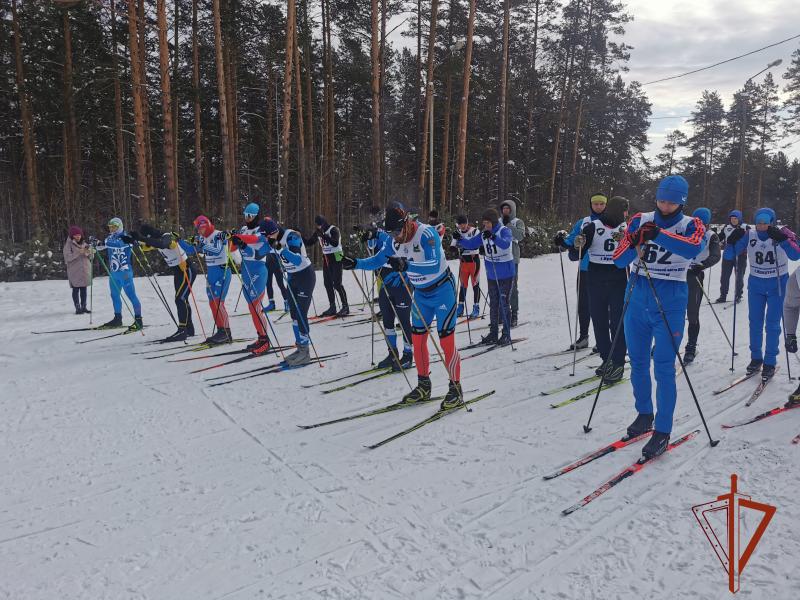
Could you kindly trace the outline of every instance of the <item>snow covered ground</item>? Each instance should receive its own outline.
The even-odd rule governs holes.
[[[710,448],[704,432],[568,517],[560,513],[639,457],[640,443],[549,482],[541,478],[555,467],[618,438],[635,415],[629,383],[602,393],[590,435],[583,432],[592,397],[555,410],[549,406],[591,386],[543,398],[538,392],[570,382],[569,369],[552,369],[570,357],[513,362],[568,345],[558,255],[523,261],[520,283],[524,342],[462,363],[464,390],[498,390],[494,396],[374,451],[365,448],[434,412],[432,404],[308,431],[296,427],[392,403],[408,388],[399,374],[330,395],[300,386],[369,367],[370,345],[368,324],[345,328],[336,323],[311,326],[319,353],[347,350],[347,358],[220,387],[208,388],[205,377],[241,371],[278,360],[271,356],[192,376],[188,371],[216,361],[168,362],[175,357],[145,361],[144,344],[175,329],[146,280],[137,278],[147,332],[79,345],[74,342],[100,336],[95,332],[33,335],[29,332],[83,326],[89,318],[72,314],[67,282],[0,283],[0,599],[391,599],[529,599],[728,598],[727,578],[690,509],[728,491],[731,472],[739,474],[739,491],[778,507],[776,515],[742,576],[741,598],[800,598],[797,562],[800,552],[800,446],[789,443],[800,430],[800,410],[726,432],[719,426],[782,404],[795,385],[787,381],[784,355],[780,355],[781,370],[754,407],[743,407],[756,382],[748,382],[719,397],[711,392],[731,379],[728,347],[707,306],[703,308],[700,353],[689,371],[718,447]],[[702,427],[685,381],[681,378],[674,436]],[[737,372],[748,362],[745,303],[738,308]],[[105,278],[94,289],[95,324],[111,317]],[[232,318],[235,337],[252,336],[249,316]],[[432,365],[434,392],[446,390],[445,369]],[[282,343],[290,343],[291,330],[286,318],[275,325]],[[596,359],[578,364],[576,378],[590,375]],[[344,277],[353,304],[360,295],[350,274]],[[319,276],[316,307],[327,308]],[[713,269],[711,295],[717,295],[719,270]],[[228,302],[231,312],[240,286],[233,284]],[[729,328],[733,311],[717,309]],[[384,357],[384,343],[376,340],[376,359]],[[574,284],[575,264],[567,264],[569,283]],[[459,327],[460,344],[467,344],[466,326]],[[745,529],[752,531],[758,520],[745,518]],[[208,305],[202,302],[203,320],[209,326]],[[160,285],[169,292],[172,278],[163,277]],[[800,374],[800,363],[792,357],[792,372]]]

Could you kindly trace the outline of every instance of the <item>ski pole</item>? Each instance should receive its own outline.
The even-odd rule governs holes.
[[[158,293],[163,300],[166,306],[168,311],[171,312],[169,306],[166,296],[157,279],[155,271],[149,262],[149,260],[139,244],[138,248],[141,256],[146,266],[146,275],[149,271],[149,276],[151,276],[155,285],[158,289]],[[136,247],[134,249],[134,256],[135,252]],[[137,257],[137,264],[139,261]],[[174,317],[172,321],[175,321]]]
[[[193,287],[187,271],[188,261],[188,256],[187,261],[181,264],[180,267],[183,273],[185,281],[187,285],[193,302],[195,307],[195,312],[197,316],[204,338],[207,339],[207,337],[203,321],[197,303],[195,295],[193,291]]]
[[[731,356],[731,364],[730,371],[734,373],[734,358],[736,354],[734,350],[735,346],[736,338],[736,322],[737,308],[738,302],[735,295],[735,298],[733,304],[733,322],[732,333]]]
[[[374,297],[375,279],[375,275],[373,271],[372,280],[372,284],[370,287],[370,303],[372,317],[371,324],[371,365],[375,365],[374,347],[375,341],[374,331],[376,319],[377,317],[374,311]]]
[[[105,261],[102,257],[98,251],[96,254],[101,263],[109,277],[109,280],[111,283],[117,290],[124,305],[134,319],[136,318],[134,313],[132,309],[129,305],[126,296],[123,296],[123,291],[122,289],[113,277]],[[143,328],[140,331],[143,336],[144,334]],[[132,278],[133,276],[132,272],[131,274]]]
[[[789,354],[785,349],[786,345],[786,331],[785,320],[783,314],[783,304],[784,300],[783,295],[783,289],[780,272],[780,265],[778,261],[778,249],[779,247],[775,240],[773,240],[773,247],[775,255],[776,275],[776,280],[779,298],[781,299],[781,315],[782,331],[784,343],[784,354],[786,355],[787,373],[790,382],[792,381]]]
[[[512,351],[516,351],[513,344],[513,340],[511,338],[511,330],[509,316],[506,312],[506,307],[509,307],[507,300],[504,307],[504,300],[503,302],[504,295],[500,287],[499,281],[497,278],[496,267],[493,261],[487,259],[486,262],[491,264],[497,287],[499,303],[500,304],[499,308],[503,318],[504,325],[509,335],[510,344]],[[509,311],[510,313],[510,306]]]
[[[701,282],[698,281],[699,286],[702,293],[711,309],[712,312],[727,342],[733,351],[734,349],[733,345],[726,332],[720,320],[711,300],[703,286]]]
[[[234,309],[234,313],[237,313],[238,309],[238,306],[243,293],[243,288],[240,288],[239,294],[238,294],[236,303]]]
[[[576,360],[577,356],[577,349],[578,333],[580,317],[581,289],[581,275],[582,271],[581,266],[583,256],[582,252],[585,242],[578,247],[578,255],[577,290],[576,321],[574,332],[573,351],[573,360],[572,371],[569,376],[574,377],[575,373]]]
[[[463,263],[459,256],[459,270],[458,277],[459,285],[458,292],[460,297],[462,286],[465,292],[464,297],[464,313],[467,315],[466,320],[468,332],[469,342],[471,346],[472,342],[470,320],[469,316],[467,312],[466,295],[466,287],[463,286],[462,273],[462,269]]]
[[[559,245],[558,250],[560,261],[562,284],[564,293],[566,314],[567,318],[568,330],[568,337],[571,338],[572,336],[572,328],[570,320],[570,316],[568,298],[567,290],[564,267],[563,258],[563,248]]]
[[[93,312],[93,270],[94,256],[95,252],[92,250],[91,254],[90,267],[90,287],[89,285],[90,291],[90,325],[92,324]]]
[[[276,332],[269,317],[267,312],[263,310],[263,306],[259,303],[264,317],[275,339],[275,342],[279,349],[279,351],[284,361],[286,358]],[[250,282],[250,286],[253,287],[253,278],[250,274],[246,263],[243,259],[242,263],[242,267]],[[239,272],[234,262],[234,272],[238,275],[243,290],[244,288],[244,282],[240,272]]]
[[[297,318],[299,322],[303,318],[305,320],[301,321],[307,331],[307,336],[310,344],[320,368],[324,368],[324,364],[320,358],[310,334],[310,326],[306,317],[301,314],[301,310],[295,296],[294,292],[291,287],[288,275],[283,265],[281,259],[278,262],[282,275],[285,279],[285,284],[290,296],[290,298],[295,307]],[[313,302],[313,290],[311,296],[312,304]],[[314,268],[310,264],[307,268]]]
[[[627,285],[626,296],[623,307],[610,348],[607,360],[612,356],[618,342],[619,337],[623,330],[624,318],[627,312],[632,295],[634,290],[635,284],[638,280],[640,267],[642,261],[640,259],[633,274],[629,280]],[[592,430],[590,426],[597,403],[605,381],[607,370],[601,367],[601,376],[599,384],[596,391],[594,400],[587,423],[583,427],[584,432],[588,433]]]
[[[711,447],[717,446],[720,440],[714,440],[711,435],[696,394],[674,338],[670,333],[670,326],[660,299],[658,295],[651,277],[646,263],[641,256],[641,249],[638,249],[639,259],[639,263],[643,265],[646,277],[664,324],[665,330],[669,337],[675,354],[679,362],[688,386],[697,408],[710,443]]]
[[[159,291],[153,283],[147,270],[144,265],[138,257],[135,246],[132,253],[137,263],[140,267],[144,273],[146,278],[164,307],[165,307],[171,319],[176,326],[178,326],[177,322],[163,295],[163,290],[160,294]]]
[[[383,326],[382,323],[379,323],[379,328],[386,342],[389,349],[398,365],[410,389],[413,390],[413,387],[403,367],[396,347],[389,343],[389,339]],[[365,300],[369,305],[372,316],[373,324],[376,320],[374,308],[370,302],[369,304],[367,295],[355,272],[353,272],[354,278]],[[381,287],[387,285],[381,279]],[[378,277],[380,279],[379,274]]]

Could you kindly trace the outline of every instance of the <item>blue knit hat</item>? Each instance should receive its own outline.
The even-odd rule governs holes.
[[[256,203],[251,202],[247,204],[244,208],[243,213],[246,217],[248,215],[257,216],[260,212],[260,206]]]
[[[731,210],[728,216],[729,219],[733,217],[735,217],[741,222],[743,218],[743,213],[739,210]]]
[[[708,208],[700,207],[695,210],[692,215],[694,217],[700,218],[704,225],[708,226],[711,220],[711,212]]]
[[[688,183],[681,175],[671,175],[666,177],[660,182],[656,192],[656,201],[664,201],[676,203],[681,205],[685,205],[688,195]]]
[[[776,215],[773,209],[766,207],[757,210],[754,216],[754,221],[757,225],[761,216],[762,222],[765,217],[768,221],[768,224],[774,224],[776,220]]]
[[[262,222],[259,227],[260,230],[263,235],[268,236],[275,233],[279,231],[278,225],[275,222],[275,221],[269,218],[265,218]]]

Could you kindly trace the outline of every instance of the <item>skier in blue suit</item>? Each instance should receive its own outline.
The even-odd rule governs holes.
[[[781,331],[781,319],[788,275],[788,261],[800,259],[800,250],[794,233],[786,227],[776,227],[776,213],[770,208],[761,208],[755,212],[755,228],[748,231],[736,242],[737,246],[746,245],[750,274],[748,280],[748,307],[751,361],[747,368],[747,374],[757,373],[760,369],[763,378],[769,378],[774,374],[779,350],[779,339]],[[762,353],[762,345],[765,330],[766,332],[766,345]]]
[[[128,331],[139,331],[143,326],[141,311],[141,304],[136,294],[132,262],[132,246],[122,239],[128,237],[124,230],[123,222],[120,218],[114,217],[108,221],[109,234],[101,245],[97,246],[97,250],[106,250],[108,259],[107,266],[109,273],[109,285],[115,317],[100,327],[103,328],[114,328],[122,326],[122,302],[121,295],[123,291],[131,303],[134,313],[134,322],[129,326]]]
[[[688,300],[687,271],[692,261],[705,247],[705,227],[699,218],[686,215],[682,212],[688,195],[688,183],[680,175],[671,175],[661,181],[656,192],[656,211],[635,214],[628,223],[627,233],[612,256],[615,263],[620,269],[630,265],[632,273],[629,284],[632,288],[630,303],[624,317],[625,338],[631,363],[631,379],[638,416],[627,430],[628,437],[636,437],[654,428],[654,433],[642,450],[645,459],[661,455],[668,447],[677,395],[675,376],[675,356],[682,339]],[[654,417],[650,364],[653,339],[656,343],[653,352],[654,372],[657,385],[656,398],[658,413]],[[663,308],[669,328],[665,326],[664,320],[648,280],[648,275]]]

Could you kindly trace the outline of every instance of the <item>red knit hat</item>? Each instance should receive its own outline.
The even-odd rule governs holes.
[[[83,236],[83,232],[81,228],[75,225],[71,225],[68,230],[69,237],[73,237],[77,235]]]

